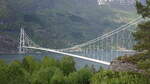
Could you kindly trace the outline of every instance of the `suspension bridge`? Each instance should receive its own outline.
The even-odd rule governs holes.
[[[25,31],[23,28],[21,28],[20,35],[19,49],[19,53],[26,53],[31,50],[39,50],[46,51],[59,54],[70,56],[81,59],[85,60],[102,64],[106,65],[110,65],[110,62],[115,59],[119,56],[122,56],[126,54],[128,55],[136,53],[134,50],[132,50],[133,47],[136,43],[135,39],[134,41],[133,32],[137,31],[136,30],[136,24],[142,21],[143,20],[142,17],[138,17],[126,24],[121,26],[122,27],[117,28],[114,30],[96,38],[96,39],[91,40],[82,44],[76,45],[72,47],[68,48],[60,49],[53,49],[45,48],[41,47],[34,42],[32,40],[29,36]]]

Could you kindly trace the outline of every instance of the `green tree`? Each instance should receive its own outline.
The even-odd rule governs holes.
[[[135,73],[123,72],[118,72],[103,70],[101,70],[101,71],[95,74],[94,75],[92,78],[91,84],[149,84],[150,82],[149,77],[139,74]]]
[[[35,60],[34,59],[32,56],[27,56],[23,59],[22,64],[23,68],[28,72],[31,74],[35,71],[39,69],[40,67],[40,63]]]
[[[42,67],[46,67],[44,68],[49,67],[59,67],[60,66],[59,61],[53,58],[51,58],[47,56],[43,58],[45,59],[42,60]]]
[[[52,78],[51,79],[51,83],[49,84],[65,84],[63,72],[59,69],[57,69],[54,74]]]
[[[8,84],[8,72],[7,74],[8,70],[8,65],[6,64],[1,60],[0,61],[0,83]]]
[[[134,36],[138,43],[137,44],[135,47],[136,50],[141,51],[147,51],[144,53],[150,54],[150,21],[145,21],[147,22],[144,22],[138,25],[138,29],[136,33],[135,32]]]
[[[143,69],[150,74],[150,59],[147,59],[143,61],[140,61],[137,63],[139,68],[142,69]]]
[[[137,13],[143,16],[143,18],[145,18],[146,20],[139,24],[138,27],[137,31],[133,34],[137,43],[134,47],[134,49],[140,52],[143,52],[135,55],[136,56],[130,57],[129,56],[129,61],[131,61],[133,63],[137,64],[140,69],[144,69],[144,70],[149,72],[150,67],[149,66],[150,62],[149,64],[150,56],[150,21],[148,20],[147,19],[150,19],[150,0],[146,0],[146,4],[143,4],[138,1],[137,1],[136,5],[137,9]]]
[[[141,4],[143,3],[139,2],[139,0],[136,0],[137,13],[143,16],[144,17],[149,17],[150,19],[150,10],[149,12],[150,8],[150,0],[145,0],[146,2],[146,4]]]
[[[20,62],[19,61],[15,61],[9,65],[8,68],[7,73],[4,74],[7,75],[7,83],[5,84],[9,83],[7,84],[29,84],[30,83],[29,78],[30,78],[28,74],[27,76],[27,71],[26,73],[25,68],[24,70]]]
[[[138,31],[134,34],[135,38],[138,42],[136,46],[135,47],[136,50],[141,51],[147,51],[146,54],[147,52],[150,56],[150,21],[146,21],[138,25]],[[137,1],[136,8],[137,6],[137,13],[141,15],[145,18],[150,18],[150,0],[146,0],[147,3],[145,5],[141,5],[143,4]]]
[[[66,56],[65,56],[61,59],[60,63],[61,67],[61,70],[65,73],[63,74],[67,75],[72,72],[75,71],[75,63],[72,57]]]
[[[51,82],[51,80],[55,72],[56,69],[58,69],[54,67],[50,67],[48,68],[42,68],[39,70],[33,73],[32,78],[32,84],[50,84]]]
[[[76,72],[70,73],[67,79],[66,78],[67,82],[66,84],[90,84],[91,78],[93,75],[93,74],[90,69],[86,68],[84,68]]]

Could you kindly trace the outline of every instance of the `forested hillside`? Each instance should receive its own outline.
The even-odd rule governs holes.
[[[118,72],[107,70],[103,70],[103,69],[97,72],[92,68],[86,67],[79,70],[76,70],[75,67],[75,63],[72,57],[64,57],[60,60],[57,60],[53,58],[45,57],[42,60],[38,61],[36,60],[32,57],[26,56],[23,60],[22,62],[18,61],[15,61],[9,64],[4,63],[6,62],[0,61],[0,83],[3,84],[150,84],[149,75],[145,75],[133,72]]]
[[[129,9],[124,10],[126,7],[122,8],[123,9],[122,11],[120,6],[118,10],[117,8],[119,7],[112,6],[114,7],[108,6],[101,6],[101,7],[97,4],[97,0],[41,0],[0,0],[0,36],[6,35],[10,38],[17,40],[18,38],[20,28],[23,27],[33,40],[38,44],[44,47],[55,48],[62,48],[70,46],[87,41],[88,40],[92,39],[105,32],[112,30],[120,25],[125,23],[134,17],[134,9],[129,7],[127,8]],[[0,44],[3,45],[2,40],[0,40]],[[18,47],[14,47],[15,50]],[[0,46],[0,48],[5,48],[3,47]],[[9,48],[8,46],[6,49]]]

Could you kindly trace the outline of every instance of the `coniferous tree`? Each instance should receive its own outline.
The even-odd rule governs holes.
[[[146,17],[150,18],[150,0],[146,0],[146,4],[142,4],[141,2],[137,1],[136,4],[137,9],[137,13],[141,15],[145,18]]]
[[[133,56],[127,57],[125,56],[121,57],[121,60],[125,62],[129,62],[137,65],[138,67],[139,68],[144,70],[149,73],[150,73],[150,61],[149,63],[150,59],[150,19],[149,21],[150,17],[150,0],[146,0],[146,3],[144,4],[140,2],[137,0],[136,5],[137,9],[137,13],[143,17],[143,19],[145,19],[144,21],[139,24],[138,23],[137,31],[133,34],[137,43],[134,47],[134,48],[137,52],[141,52],[139,53],[138,53]]]
[[[150,73],[150,61],[149,63],[150,59],[150,19],[149,21],[150,17],[150,0],[146,0],[146,4],[143,4],[138,1],[137,1],[136,5],[137,9],[137,13],[141,15],[142,15],[145,20],[146,21],[144,21],[138,25],[138,29],[137,30],[134,34],[135,39],[137,42],[137,43],[134,48],[136,50],[140,52],[143,52],[138,54],[133,57],[131,57],[134,64],[135,62],[141,70],[142,69],[149,73]]]
[[[149,53],[150,55],[150,21],[145,21],[143,22],[138,25],[138,29],[136,33],[134,34],[135,38],[138,42],[136,46],[135,47],[136,50],[141,51],[146,51],[148,55]],[[143,18],[147,19],[148,18],[149,20],[150,16],[150,0],[146,0],[146,4],[143,4],[137,1],[136,8],[137,6],[137,13],[143,16]]]

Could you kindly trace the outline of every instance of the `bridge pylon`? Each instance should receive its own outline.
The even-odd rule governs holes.
[[[19,43],[19,52],[20,54],[25,53],[25,48],[22,46],[25,46],[25,32],[23,28],[21,28],[20,31],[20,35],[19,40],[20,38]]]

